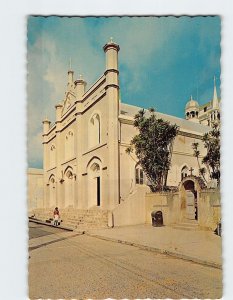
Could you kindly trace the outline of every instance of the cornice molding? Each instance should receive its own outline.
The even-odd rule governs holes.
[[[74,115],[73,119],[72,119],[63,127],[61,129],[56,131],[56,133],[62,132],[63,131],[76,120],[76,118]]]
[[[116,69],[107,69],[104,73],[105,77],[108,73],[113,72],[119,75],[119,71]]]
[[[46,172],[50,172],[55,170],[57,167],[58,166],[56,166],[51,168],[47,170],[46,171]]]
[[[202,139],[203,138],[203,134],[196,134],[183,131],[178,131],[178,135],[189,137],[198,139]]]
[[[84,156],[90,153],[103,147],[107,145],[107,143],[103,143],[105,144],[97,145],[97,146],[90,149],[81,155]]]
[[[87,111],[94,105],[99,101],[105,96],[106,96],[106,92],[105,92],[102,94],[97,98],[88,106],[82,111],[81,112],[77,112],[76,111],[75,116],[80,115],[82,115]]]
[[[74,158],[71,158],[60,164],[62,165],[62,166],[75,160],[76,160],[76,157],[72,157]]]
[[[47,144],[51,142],[56,136],[56,134],[54,134],[51,138],[46,141],[42,142],[42,144]]]
[[[118,52],[120,49],[119,45],[114,43],[108,43],[104,45],[103,48],[103,49],[106,54],[106,50],[107,51],[111,49],[114,49]]]
[[[194,157],[193,153],[187,153],[179,151],[177,151],[173,150],[172,153],[173,154],[182,155],[183,156],[187,156]],[[201,155],[198,157],[202,158],[205,156],[201,156]]]
[[[109,84],[105,86],[105,90],[106,90],[111,87],[116,88],[119,90],[119,88],[120,90],[119,85],[115,84]]]
[[[64,113],[62,117],[59,121],[59,122],[63,122],[69,115],[70,117],[70,114],[76,110],[76,108],[75,101],[74,103],[70,108],[65,114]]]
[[[53,125],[49,130],[48,132],[43,134],[43,136],[47,136],[52,133],[52,131],[56,129],[56,124],[53,124]]]
[[[104,75],[103,75],[95,82],[97,83],[94,83],[92,87],[87,91],[85,93],[83,96],[83,99],[80,101],[79,99],[79,102],[82,102],[86,101],[87,99],[88,98],[101,86],[106,82],[106,79]],[[100,81],[99,83],[97,82]]]

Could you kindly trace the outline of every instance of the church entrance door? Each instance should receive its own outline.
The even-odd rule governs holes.
[[[97,179],[97,206],[100,206],[100,176],[98,176]]]
[[[56,187],[55,178],[52,176],[51,175],[49,182],[49,188],[48,203],[47,203],[49,208],[50,207],[56,206]]]
[[[72,207],[74,203],[74,189],[73,174],[71,170],[68,170],[65,174],[65,207]]]
[[[181,194],[182,200],[183,214],[183,218],[187,220],[198,220],[198,209],[197,192],[195,189],[194,181],[186,177],[186,178],[182,185]]]
[[[194,193],[192,191],[188,190],[186,190],[186,218],[188,219],[195,220],[195,200]]]
[[[88,207],[90,208],[96,206],[101,206],[101,178],[100,165],[97,163],[93,163],[90,168],[89,173],[88,195]]]

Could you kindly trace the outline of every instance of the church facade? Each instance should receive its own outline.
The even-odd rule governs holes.
[[[86,91],[86,83],[82,77],[74,81],[74,72],[69,69],[67,88],[64,100],[56,105],[56,120],[53,125],[47,118],[43,121],[43,163],[44,197],[43,208],[53,208],[57,206],[61,208],[90,209],[95,208],[112,210],[127,200],[132,193],[137,193],[137,187],[144,186],[146,191],[147,180],[134,154],[127,154],[125,150],[130,144],[132,137],[136,135],[137,131],[133,124],[134,116],[141,108],[123,103],[119,98],[119,77],[118,58],[119,46],[111,40],[103,48],[106,58],[106,70],[90,88]],[[179,126],[179,132],[173,144],[171,168],[168,174],[167,185],[177,187],[183,178],[189,175],[199,176],[199,168],[197,160],[193,155],[192,143],[199,142],[200,146],[201,158],[206,153],[201,141],[203,134],[210,130],[209,115],[218,117],[219,107],[207,109],[198,106],[197,102],[191,99],[186,106],[185,114],[186,120],[156,112],[157,116]],[[216,100],[217,95],[214,94],[214,105],[218,104]],[[208,111],[208,118],[204,116]]]

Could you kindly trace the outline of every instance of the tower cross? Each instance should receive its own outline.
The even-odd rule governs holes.
[[[190,171],[190,175],[193,176],[192,172],[195,170],[191,167],[189,170]]]

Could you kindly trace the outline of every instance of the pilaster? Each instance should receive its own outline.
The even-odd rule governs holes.
[[[109,200],[108,205],[108,209],[113,209],[119,202],[119,143],[118,144],[119,136],[118,138],[119,129],[118,131],[119,123],[118,119],[119,113],[119,82],[118,59],[118,51],[120,50],[119,46],[111,40],[103,48],[106,54],[106,69],[105,73],[106,79],[106,95],[108,103],[108,184],[109,189],[108,192]]]

